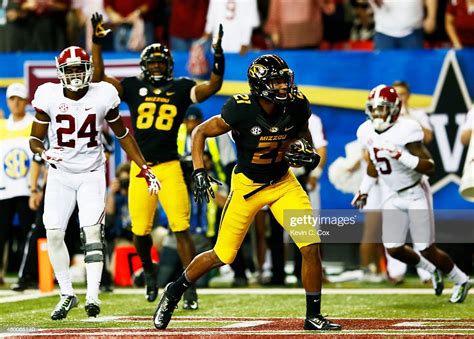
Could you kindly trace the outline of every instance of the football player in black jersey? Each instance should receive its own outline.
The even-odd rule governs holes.
[[[211,185],[216,180],[208,176],[202,164],[205,138],[213,137],[232,131],[237,148],[237,165],[233,173],[230,193],[223,211],[217,241],[214,248],[197,256],[177,281],[168,285],[162,295],[154,316],[154,324],[156,328],[163,329],[167,327],[177,302],[188,287],[204,274],[213,268],[232,263],[254,216],[263,206],[268,205],[276,219],[289,233],[302,252],[302,280],[306,293],[306,318],[303,329],[310,330],[338,330],[342,327],[322,317],[320,310],[322,271],[319,250],[320,237],[311,222],[304,221],[312,218],[311,204],[307,195],[288,166],[300,167],[306,164],[311,170],[317,166],[320,158],[311,145],[311,136],[308,130],[308,119],[311,114],[308,101],[304,95],[298,91],[293,81],[293,73],[284,60],[276,55],[263,55],[254,60],[247,71],[251,94],[236,94],[224,104],[221,115],[211,118],[195,128],[192,139],[193,177],[195,185],[194,195],[197,200],[209,200],[209,195],[214,196]],[[302,217],[292,221],[291,215]]]
[[[193,80],[183,77],[173,78],[173,58],[168,48],[162,44],[156,43],[148,46],[141,52],[140,59],[141,75],[125,78],[121,82],[104,74],[104,67],[101,52],[101,39],[110,31],[103,28],[101,15],[95,13],[92,18],[94,31],[92,52],[95,69],[94,80],[110,82],[116,87],[122,100],[128,104],[133,124],[136,140],[148,163],[156,174],[162,185],[158,198],[142,194],[143,183],[134,178],[139,169],[133,162],[130,175],[129,205],[134,243],[145,270],[147,300],[151,302],[157,298],[158,290],[156,280],[156,274],[150,255],[152,240],[150,234],[157,204],[159,200],[169,220],[171,230],[176,234],[178,251],[183,265],[187,266],[196,254],[189,232],[189,201],[187,189],[180,166],[177,148],[177,134],[187,109],[193,103],[202,102],[218,91],[222,86],[225,62],[221,42],[223,33],[221,25],[218,38],[214,48],[214,62],[210,80],[198,84]],[[194,289],[185,294],[184,308],[197,309],[197,296]]]

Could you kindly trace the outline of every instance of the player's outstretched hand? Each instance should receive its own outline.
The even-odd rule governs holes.
[[[214,183],[218,185],[222,185],[222,183],[215,179],[210,176],[208,176],[206,170],[202,168],[193,171],[192,176],[194,183],[194,199],[196,203],[201,203],[205,201],[208,203],[210,201],[209,194],[214,200],[215,196],[213,189],[210,184]]]
[[[93,29],[92,39],[93,43],[97,44],[102,45],[103,43],[104,38],[111,32],[111,29],[105,29],[103,25],[103,19],[102,14],[101,14],[97,12],[92,15],[91,20],[92,25]]]
[[[353,199],[351,203],[352,206],[358,209],[364,209],[362,208],[366,205],[367,201],[368,194],[363,194],[359,192],[357,192]]]
[[[224,34],[222,24],[219,24],[219,28],[218,37],[215,44],[212,46],[214,51],[215,55],[219,55],[217,56],[223,55],[222,42],[222,38]]]
[[[41,154],[41,158],[48,163],[52,165],[55,165],[62,161],[62,153],[64,150],[64,148],[56,146],[47,150],[44,150]]]
[[[156,195],[161,188],[161,184],[160,183],[149,166],[145,164],[146,165],[143,165],[140,172],[136,177],[144,178],[146,180],[148,187],[148,192],[153,195]]]

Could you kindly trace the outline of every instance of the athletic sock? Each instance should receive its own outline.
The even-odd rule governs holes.
[[[59,272],[55,272],[55,275],[59,285],[61,295],[70,295],[70,296],[74,295],[74,291],[72,285],[72,281],[71,281],[69,269],[67,269],[67,270]]]
[[[193,283],[188,280],[186,274],[185,270],[180,277],[168,287],[167,291],[172,297],[176,299],[180,299],[183,294],[186,290],[186,289],[190,287]]]
[[[321,313],[321,292],[306,292],[306,318],[314,318]]]
[[[104,264],[103,262],[91,262],[85,264],[86,268],[87,290],[86,298],[91,298],[95,300],[98,300],[99,291],[101,279],[102,272]]]
[[[145,272],[151,272],[153,269],[153,265],[151,257],[151,250],[153,243],[151,236],[149,235],[140,236],[134,235],[134,244],[137,252],[142,262],[143,267]]]
[[[456,284],[462,284],[469,280],[469,277],[455,265],[454,265],[453,269],[448,274],[448,278],[452,280]]]
[[[419,261],[416,265],[417,268],[421,268],[431,273],[432,274],[436,269],[436,267],[429,261],[421,255],[419,255],[420,260]]]

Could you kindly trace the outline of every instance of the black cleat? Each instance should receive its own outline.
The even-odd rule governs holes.
[[[172,297],[167,291],[169,287],[172,283],[166,284],[166,286],[161,297],[156,310],[153,317],[154,325],[157,329],[166,329],[171,319],[173,313],[177,306],[179,299]]]
[[[442,293],[444,289],[444,285],[442,272],[440,270],[436,269],[432,274],[432,285],[435,291],[435,295],[439,297]]]
[[[99,300],[95,300],[91,298],[87,298],[89,299],[86,299],[85,310],[89,318],[90,317],[97,317],[97,316],[100,312],[100,302]]]
[[[338,331],[342,329],[341,325],[333,323],[328,320],[323,316],[321,314],[313,318],[306,318],[304,324],[304,330],[323,331]]]
[[[154,267],[151,272],[144,271],[146,288],[146,298],[148,302],[152,302],[156,300],[158,295],[157,275],[157,271]]]
[[[66,318],[68,313],[72,308],[77,307],[77,306],[79,302],[78,298],[74,295],[73,296],[65,295],[61,295],[61,299],[60,300],[51,314],[51,319],[54,320],[60,320]]]
[[[183,298],[183,309],[190,310],[197,310],[198,308],[198,298],[196,288],[193,284],[192,286],[185,291]]]

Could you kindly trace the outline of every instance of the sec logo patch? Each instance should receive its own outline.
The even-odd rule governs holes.
[[[259,126],[255,126],[251,128],[250,132],[254,135],[256,136],[261,134],[262,132],[261,128]]]

